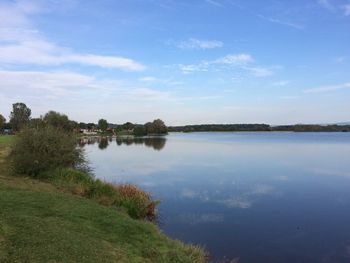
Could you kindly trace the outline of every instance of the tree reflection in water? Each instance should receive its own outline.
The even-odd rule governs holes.
[[[164,137],[129,137],[131,136],[125,137],[118,137],[114,138],[110,137],[101,137],[95,136],[97,137],[88,137],[80,138],[78,141],[79,146],[83,147],[87,144],[94,144],[98,143],[98,145],[99,149],[103,150],[107,148],[111,142],[115,140],[117,145],[119,146],[124,145],[130,146],[131,145],[145,145],[146,147],[153,148],[153,149],[158,151],[162,150],[165,146],[166,142],[166,138]]]

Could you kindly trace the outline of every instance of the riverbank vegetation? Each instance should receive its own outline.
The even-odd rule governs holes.
[[[27,176],[14,176],[9,174],[7,165],[5,161],[10,150],[10,143],[1,141],[0,148],[0,262],[8,263],[13,262],[206,262],[205,254],[200,248],[190,245],[185,245],[178,241],[169,239],[152,223],[141,220],[135,220],[123,212],[111,206],[103,206],[94,200],[80,197],[64,191],[52,183],[41,180],[33,179]]]
[[[83,149],[77,146],[75,131],[62,126],[62,121],[66,118],[51,118],[53,113],[48,113],[51,117],[38,119],[21,127],[16,136],[0,136],[0,262],[205,262],[207,258],[205,252],[200,248],[169,239],[159,231],[155,224],[151,223],[156,217],[158,201],[153,199],[150,194],[133,185],[115,185],[95,179],[85,160]]]

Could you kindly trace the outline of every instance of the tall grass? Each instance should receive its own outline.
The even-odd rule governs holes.
[[[135,219],[140,219],[155,220],[157,216],[157,209],[156,207],[159,202],[152,199],[151,195],[134,185],[128,184],[113,184],[104,182],[98,179],[93,178],[91,175],[71,168],[60,168],[55,170],[43,173],[40,177],[48,180],[61,189],[83,197],[95,200],[102,205],[109,206],[114,206],[124,211]]]

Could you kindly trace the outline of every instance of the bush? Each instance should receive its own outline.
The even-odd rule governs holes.
[[[45,172],[54,170],[58,168],[82,168],[86,167],[82,148],[77,147],[76,139],[73,133],[64,131],[58,128],[50,126],[43,126],[39,128],[28,127],[20,132],[11,152],[10,156],[13,168],[15,173],[24,174],[36,177],[42,173],[49,177],[51,173],[44,173]]]
[[[123,185],[116,185],[114,186],[118,193],[119,197],[116,202],[116,205],[120,206],[126,209],[129,215],[133,218],[142,218],[150,220],[155,220],[157,216],[157,211],[156,207],[160,202],[152,200],[151,195],[148,193],[140,189],[136,186],[129,184],[125,184]]]

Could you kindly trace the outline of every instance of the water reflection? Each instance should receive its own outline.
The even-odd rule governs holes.
[[[103,137],[99,139],[98,145],[99,149],[103,150],[107,148],[109,144],[109,142],[108,138],[104,137]]]
[[[81,138],[78,140],[78,144],[82,147],[86,145],[91,145],[98,144],[98,148],[102,150],[106,149],[109,145],[109,144],[115,140],[117,145],[119,146],[126,145],[128,146],[133,145],[144,145],[147,147],[152,148],[157,151],[158,151],[162,150],[165,146],[166,142],[166,138],[164,137],[154,137],[156,136],[148,137],[133,137],[129,136],[121,137],[103,137],[97,136],[95,137],[87,137]]]
[[[113,143],[108,143],[108,149],[101,151],[99,147],[87,145],[88,155],[95,169],[96,176],[106,181],[134,183],[151,192],[156,198],[160,199],[161,229],[171,237],[188,242],[204,245],[211,253],[214,259],[228,258],[232,259],[239,258],[239,262],[347,262],[350,257],[350,231],[347,231],[350,218],[350,134],[243,133],[195,133],[193,134],[172,134],[166,138],[112,138]],[[149,152],[149,147],[156,150]]]

